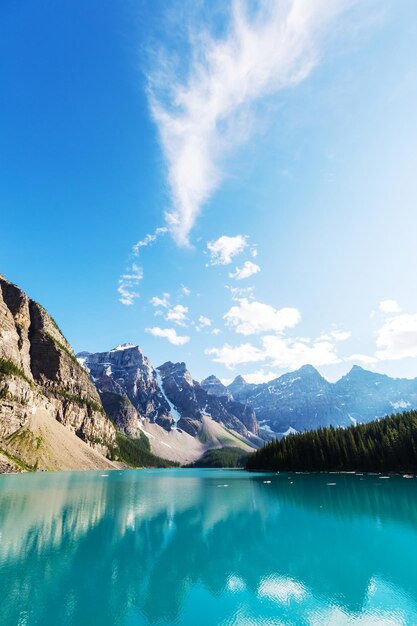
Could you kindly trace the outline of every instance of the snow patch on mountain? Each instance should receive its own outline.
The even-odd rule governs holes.
[[[122,343],[124,344],[120,344],[111,350],[109,351],[111,352],[124,351],[122,350],[130,349],[135,347],[135,345],[131,343]]]
[[[156,378],[157,384],[164,398],[168,404],[170,408],[170,413],[174,421],[174,426],[171,428],[176,429],[178,423],[181,418],[180,414],[173,404],[169,399],[164,391],[162,379],[159,371],[156,369]]]

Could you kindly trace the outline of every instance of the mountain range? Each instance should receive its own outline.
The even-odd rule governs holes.
[[[305,365],[296,371],[285,374],[264,384],[249,384],[239,375],[226,389],[235,399],[248,405],[254,409],[260,425],[260,433],[269,432],[276,436],[286,434],[295,430],[299,432],[325,426],[345,427],[359,422],[364,423],[394,413],[417,408],[417,379],[400,379],[368,371],[356,365],[348,373],[335,383],[328,382],[312,365]],[[215,388],[211,379],[210,386]]]
[[[81,352],[76,355],[55,322],[45,309],[0,274],[0,472],[21,469],[90,469],[119,467],[125,463],[158,465],[162,460],[184,464],[193,463],[209,451],[227,447],[248,453],[264,445],[267,440],[323,426],[345,427],[359,422],[364,423],[394,413],[417,408],[417,379],[397,379],[365,370],[357,366],[335,383],[328,382],[313,366],[308,365],[263,384],[249,384],[239,375],[227,386],[213,374],[200,382],[194,379],[184,363],[166,362],[156,368],[137,345],[123,344],[102,353]]]
[[[210,393],[192,377],[185,364],[168,362],[155,368],[139,347],[131,344],[122,344],[107,352],[95,353],[81,352],[76,357],[94,381],[104,408],[120,432],[135,439],[141,431],[149,438],[152,452],[157,455],[174,461],[191,462],[210,448],[225,447],[239,447],[249,452],[263,444],[263,440],[258,436],[259,426],[254,410],[247,404],[234,400],[230,394],[220,395]]]

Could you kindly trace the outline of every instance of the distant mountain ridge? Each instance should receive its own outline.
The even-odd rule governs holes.
[[[254,409],[262,431],[274,434],[284,434],[290,429],[298,431],[310,430],[323,426],[349,426],[358,422],[367,422],[393,413],[417,408],[417,379],[398,379],[366,370],[356,365],[348,373],[335,383],[329,383],[312,365],[305,365],[299,369],[262,384],[247,384],[240,375],[226,388],[236,400],[246,403]]]

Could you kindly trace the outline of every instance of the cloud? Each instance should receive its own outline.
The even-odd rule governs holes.
[[[353,354],[348,357],[346,357],[346,361],[358,362],[362,364],[363,365],[371,365],[377,362],[379,360],[375,357],[359,353],[355,354]]]
[[[223,345],[221,348],[210,348],[205,350],[205,354],[213,357],[212,361],[220,363],[229,368],[233,368],[237,365],[245,363],[262,361],[264,360],[264,356],[260,350],[254,346],[248,343],[232,346],[228,344]]]
[[[236,332],[245,335],[257,334],[270,331],[281,332],[287,328],[291,328],[297,325],[301,318],[299,311],[295,308],[287,307],[280,309],[276,309],[270,305],[255,301],[250,301],[246,298],[242,298],[237,305],[233,306],[224,316],[227,325],[235,329]]]
[[[168,308],[170,305],[170,294],[166,292],[160,297],[156,296],[151,298],[150,303],[155,307],[159,307]]]
[[[134,255],[138,255],[141,248],[146,247],[152,243],[160,236],[168,232],[168,227],[158,227],[154,232],[154,233],[146,235],[144,239],[139,241],[133,246],[132,251]]]
[[[168,321],[172,321],[176,324],[180,326],[186,326],[187,319],[188,307],[180,304],[177,304],[170,309],[167,313],[165,319]]]
[[[185,296],[187,297],[191,295],[191,290],[187,287],[183,285],[181,287],[181,293]]]
[[[293,339],[273,335],[267,336],[261,338],[263,353],[273,367],[277,367],[289,369],[296,369],[308,363],[314,366],[318,366],[329,365],[339,363],[341,359],[338,356],[333,342],[320,339],[313,340],[301,338]]]
[[[329,333],[332,338],[336,341],[345,341],[349,339],[351,336],[353,334],[349,331],[334,330]]]
[[[203,315],[200,315],[198,319],[199,324],[201,328],[208,327],[212,325],[212,320],[207,317]]]
[[[219,348],[209,348],[205,353],[212,356],[214,361],[222,364],[229,368],[233,368],[237,365],[254,362],[267,362],[269,367],[293,370],[298,368],[307,363],[317,366],[329,365],[339,363],[341,359],[337,355],[334,343],[320,339],[297,338],[293,339],[276,335],[267,335],[260,338],[260,345],[255,345],[248,343],[233,346],[226,344]]]
[[[375,356],[380,360],[396,360],[409,357],[413,358],[417,357],[417,314],[399,314],[391,317],[386,320],[377,332],[377,337],[376,341],[377,349]]]
[[[234,237],[223,235],[216,240],[206,243],[210,254],[210,265],[227,265],[231,263],[233,258],[242,252],[247,247],[247,237],[242,235],[232,236]]]
[[[224,177],[223,166],[226,157],[240,144],[247,139],[255,112],[255,104],[264,97],[296,85],[306,78],[319,61],[324,34],[333,20],[351,4],[351,0],[330,1],[326,0],[289,0],[285,2],[263,0],[255,11],[249,0],[234,0],[229,22],[222,35],[214,35],[203,31],[201,22],[189,29],[191,50],[187,48],[189,62],[186,75],[172,75],[172,64],[162,62],[148,75],[150,108],[158,128],[168,171],[172,208],[166,217],[173,236],[180,245],[187,245],[191,229],[204,204],[218,187]]]
[[[143,278],[143,269],[133,262],[128,273],[123,274],[119,279],[119,284],[117,291],[119,294],[119,301],[126,306],[130,306],[134,304],[134,301],[140,296],[136,288]]]
[[[190,338],[187,336],[183,336],[177,335],[177,331],[173,328],[167,328],[154,327],[150,328],[146,328],[145,331],[153,336],[167,339],[171,344],[179,346],[183,345],[189,342]]]
[[[232,301],[239,301],[242,299],[246,299],[250,300],[254,299],[253,288],[251,287],[247,287],[243,288],[239,287],[227,286],[230,291]]]
[[[241,268],[237,267],[236,268],[235,272],[229,273],[229,277],[236,280],[240,280],[245,279],[259,272],[260,272],[260,267],[256,264],[250,261],[246,261]]]
[[[242,376],[246,382],[250,384],[260,384],[265,383],[277,378],[276,372],[262,369],[259,369],[255,371],[250,373],[246,373]]]
[[[342,342],[348,340],[351,336],[352,333],[349,331],[336,330],[332,330],[331,332],[325,333],[320,336],[320,339],[329,341],[333,340],[337,342]]]
[[[221,330],[220,329],[216,327],[217,328],[213,328],[211,332],[213,335],[217,335],[221,333]]]
[[[123,304],[127,306],[133,305],[135,300],[140,297],[137,288],[138,284],[143,280],[143,268],[139,267],[135,262],[132,261],[126,273],[120,276],[119,281],[119,285],[117,291],[119,294],[119,301]],[[159,227],[151,234],[146,235],[144,239],[137,242],[132,249],[132,255],[137,258],[142,247],[146,247],[154,242],[159,237],[169,231],[167,227]]]
[[[385,300],[380,302],[379,307],[380,312],[389,314],[394,313],[399,313],[401,310],[398,304],[395,300]]]

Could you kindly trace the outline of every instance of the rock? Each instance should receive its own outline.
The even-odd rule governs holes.
[[[105,455],[111,455],[115,445],[115,429],[105,413],[99,396],[87,373],[78,363],[71,347],[53,320],[41,305],[30,299],[24,292],[0,275],[0,437],[3,441],[27,425],[31,415],[40,409],[52,418],[57,420],[96,450]]]
[[[91,354],[84,352],[76,356],[89,373],[96,387],[104,405],[117,429],[133,436],[137,436],[141,421],[146,420],[160,425],[168,431],[175,422],[170,413],[170,406],[160,388],[157,372],[139,347],[131,344],[123,344],[109,351]]]
[[[168,432],[177,428],[195,437],[199,437],[202,429],[203,417],[207,416],[245,437],[258,434],[259,426],[253,409],[233,400],[230,393],[226,392],[224,397],[218,397],[194,380],[184,363],[167,362],[155,369],[139,347],[131,344],[123,344],[110,351],[92,354],[87,352],[80,353],[76,356],[89,373],[99,393],[104,406],[118,430],[131,436],[148,422],[160,425]]]

